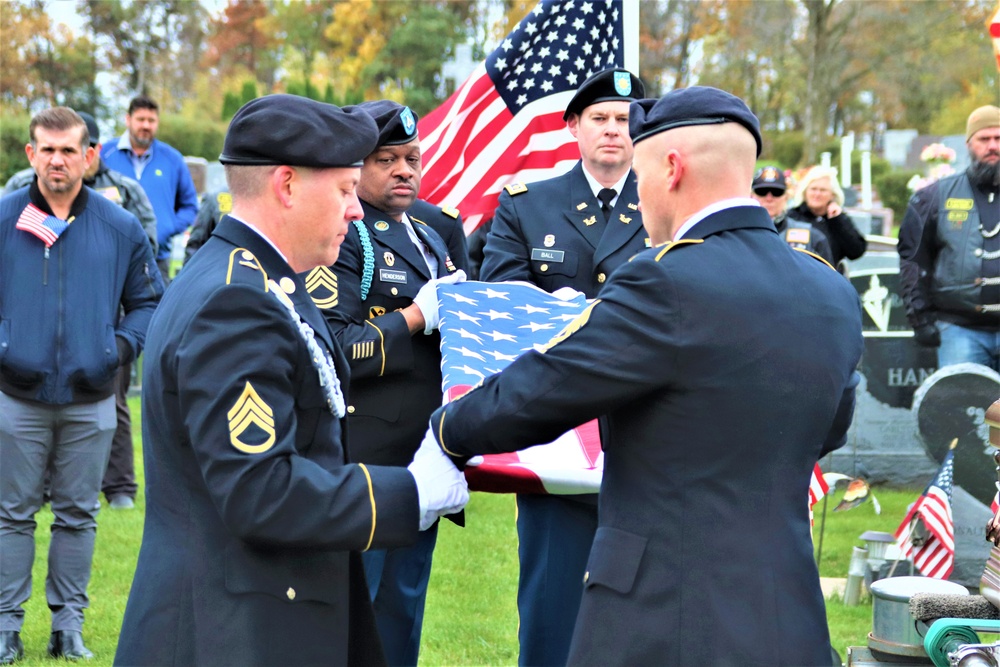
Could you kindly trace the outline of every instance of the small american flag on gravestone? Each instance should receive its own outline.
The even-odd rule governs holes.
[[[56,217],[46,213],[34,205],[29,203],[21,213],[15,225],[16,229],[30,233],[38,238],[49,248],[53,245],[61,234],[67,228],[68,223]]]
[[[562,116],[575,91],[590,75],[605,69],[624,66],[626,49],[634,49],[638,63],[638,43],[626,44],[624,29],[625,13],[634,10],[620,0],[545,0],[538,3],[447,101],[419,121],[423,170],[420,197],[439,205],[449,205],[462,210],[467,235],[494,213],[502,186],[516,182],[532,182],[566,172],[580,157],[576,140],[570,133]]]
[[[954,449],[949,449],[938,473],[909,511],[896,531],[896,545],[902,552],[904,557],[910,558],[916,567],[924,576],[946,580],[953,571],[955,550],[953,514],[951,506],[954,468]],[[922,521],[927,528],[927,537],[919,544],[915,543],[912,537],[916,521]]]
[[[588,302],[581,292],[565,300],[527,283],[490,283],[469,281],[455,285],[443,285],[438,288],[439,297],[443,387],[446,402],[461,395],[487,377],[500,371],[520,355],[545,344],[587,308]],[[475,457],[465,470],[471,490],[505,493],[577,494],[599,492],[604,460],[596,421],[591,421],[564,434],[551,443],[542,444],[514,453]]]

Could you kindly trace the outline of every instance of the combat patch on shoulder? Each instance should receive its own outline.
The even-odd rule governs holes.
[[[305,281],[307,291],[317,307],[321,309],[329,309],[337,306],[339,301],[338,279],[336,274],[326,266],[320,266],[315,268],[307,274]]]
[[[524,183],[516,183],[512,184],[509,184],[504,187],[508,194],[512,196],[523,193],[523,192],[527,192],[528,188]]]
[[[544,353],[584,327],[588,323],[591,313],[595,306],[602,301],[598,299],[592,303],[572,321],[568,324],[558,333],[546,343],[540,347],[539,352]]]
[[[248,380],[243,391],[227,414],[231,444],[239,451],[249,454],[257,454],[267,452],[275,443],[275,427],[272,408],[261,398]]]
[[[657,254],[655,259],[657,262],[661,260],[664,255],[674,248],[683,245],[691,245],[703,243],[703,239],[682,239],[677,241],[668,242],[662,250]]]
[[[792,249],[812,257],[820,261],[831,269],[836,270],[826,259],[819,255],[806,249],[793,247]]]
[[[230,193],[226,192],[221,192],[217,194],[216,200],[220,213],[228,213],[232,211],[232,197]]]
[[[231,284],[235,278],[248,282],[247,277],[243,272],[236,270],[234,264],[258,272],[263,279],[264,292],[269,292],[268,279],[267,275],[259,261],[252,252],[244,248],[236,248],[230,253],[227,271],[226,284]]]
[[[441,209],[442,213],[451,218],[456,219],[458,218],[460,214],[459,210],[451,207],[443,206]]]

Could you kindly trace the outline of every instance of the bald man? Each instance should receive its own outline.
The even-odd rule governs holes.
[[[767,212],[747,196],[760,148],[759,122],[741,100],[715,88],[694,87],[632,103],[629,114],[643,223],[654,245],[614,272],[594,303],[541,351],[530,351],[470,393],[433,413],[427,437],[461,465],[472,455],[513,451],[550,440],[571,427],[595,417],[603,420],[605,461],[597,530],[582,583],[584,591],[568,658],[569,665],[829,665],[831,656],[824,604],[810,538],[807,498],[811,470],[821,456],[843,445],[853,411],[857,364],[863,348],[859,300],[852,286],[820,259],[789,247],[777,233]],[[739,552],[736,559],[724,556],[728,547]]]

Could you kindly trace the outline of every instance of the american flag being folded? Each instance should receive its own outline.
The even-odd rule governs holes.
[[[61,234],[68,226],[66,222],[41,210],[33,204],[29,203],[21,213],[15,225],[16,229],[30,233],[38,238],[49,248],[53,245]]]
[[[581,293],[570,299],[561,299],[528,283],[490,283],[470,281],[455,285],[441,285],[439,289],[443,387],[446,402],[461,395],[488,376],[498,372],[524,352],[545,344],[586,308],[589,303]],[[519,452],[473,458],[465,471],[471,490],[501,493],[533,493],[566,494],[594,493],[599,490],[603,469],[603,455],[596,421],[591,421],[564,434],[554,442],[535,446]]]

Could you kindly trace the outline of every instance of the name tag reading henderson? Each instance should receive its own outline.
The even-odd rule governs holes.
[[[392,270],[384,269],[380,269],[380,280],[384,282],[405,284],[407,281],[407,276],[405,271]]]
[[[531,254],[531,260],[546,261],[558,263],[562,263],[564,260],[565,251],[537,248],[533,248]]]

